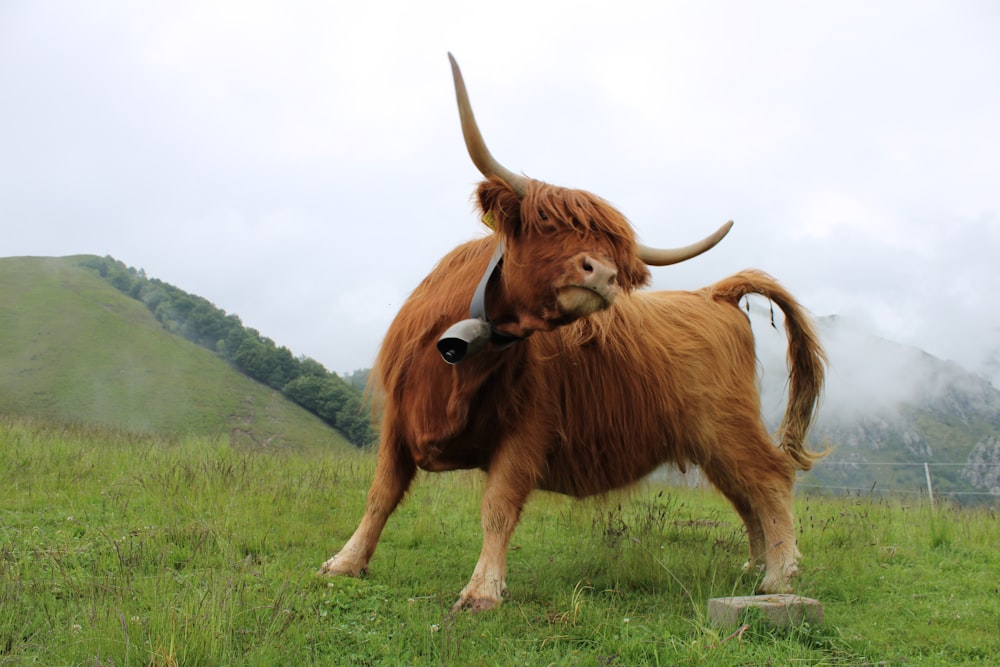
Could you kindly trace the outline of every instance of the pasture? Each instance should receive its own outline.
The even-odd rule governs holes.
[[[156,666],[185,665],[878,665],[987,664],[1000,652],[1000,524],[996,508],[927,507],[916,500],[856,497],[795,499],[803,570],[797,592],[821,600],[827,613],[824,625],[777,632],[752,618],[740,637],[711,628],[706,617],[707,598],[751,593],[755,580],[741,569],[747,549],[739,520],[722,498],[711,492],[645,485],[598,500],[578,502],[540,492],[531,498],[514,538],[509,560],[510,597],[498,611],[477,615],[447,613],[478,557],[480,473],[419,474],[409,497],[390,520],[367,578],[326,580],[313,574],[358,524],[374,464],[373,455],[316,450],[232,449],[227,441],[198,437],[157,437],[116,430],[0,417],[0,664]]]

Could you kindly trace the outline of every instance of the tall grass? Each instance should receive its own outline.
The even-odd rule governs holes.
[[[707,492],[646,486],[601,500],[582,503],[540,493],[529,503],[509,556],[510,599],[495,613],[450,616],[448,610],[471,571],[480,547],[478,502],[483,480],[477,472],[422,476],[389,524],[368,578],[325,580],[313,575],[319,564],[344,542],[359,520],[373,467],[372,456],[317,450],[272,451],[233,449],[226,441],[195,437],[161,438],[115,430],[0,418],[0,664],[91,665],[365,665],[390,664],[516,665],[937,664],[986,663],[1000,652],[999,527],[995,510],[932,509],[893,498],[800,499],[797,510],[804,562],[799,590],[825,604],[825,624],[780,632],[754,621],[739,637],[710,627],[705,612],[708,597],[752,593],[756,576],[741,569],[747,548],[736,516],[718,496]]]

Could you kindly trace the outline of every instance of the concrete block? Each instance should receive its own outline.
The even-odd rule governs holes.
[[[823,607],[819,601],[792,594],[765,595],[713,598],[708,601],[709,620],[715,627],[734,627],[739,624],[744,611],[750,608],[759,608],[760,616],[776,627],[782,628],[799,625],[804,622],[817,625],[823,622]]]

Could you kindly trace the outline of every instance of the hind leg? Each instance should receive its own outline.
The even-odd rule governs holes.
[[[747,533],[749,544],[749,557],[743,568],[748,570],[758,567],[763,567],[765,563],[766,541],[762,525],[757,515],[745,501],[742,497],[734,497],[726,495],[743,521]]]
[[[342,575],[357,576],[368,571],[369,562],[388,518],[402,499],[416,473],[416,467],[408,451],[392,437],[386,437],[381,443],[375,475],[367,497],[365,514],[356,530],[342,549],[320,567],[319,574],[327,576]]]
[[[792,507],[792,493],[795,471],[794,464],[784,452],[773,445],[761,426],[751,438],[744,437],[743,442],[749,445],[734,451],[728,451],[702,465],[705,473],[717,488],[728,498],[742,518],[746,527],[750,544],[750,564],[765,563],[765,575],[759,589],[766,593],[791,592],[791,581],[797,574],[799,553],[796,545]]]

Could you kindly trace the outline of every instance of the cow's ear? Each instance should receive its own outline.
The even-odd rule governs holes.
[[[484,223],[495,231],[509,238],[517,237],[521,228],[521,201],[517,194],[502,181],[491,179],[480,183],[477,193],[478,203],[483,216]]]

